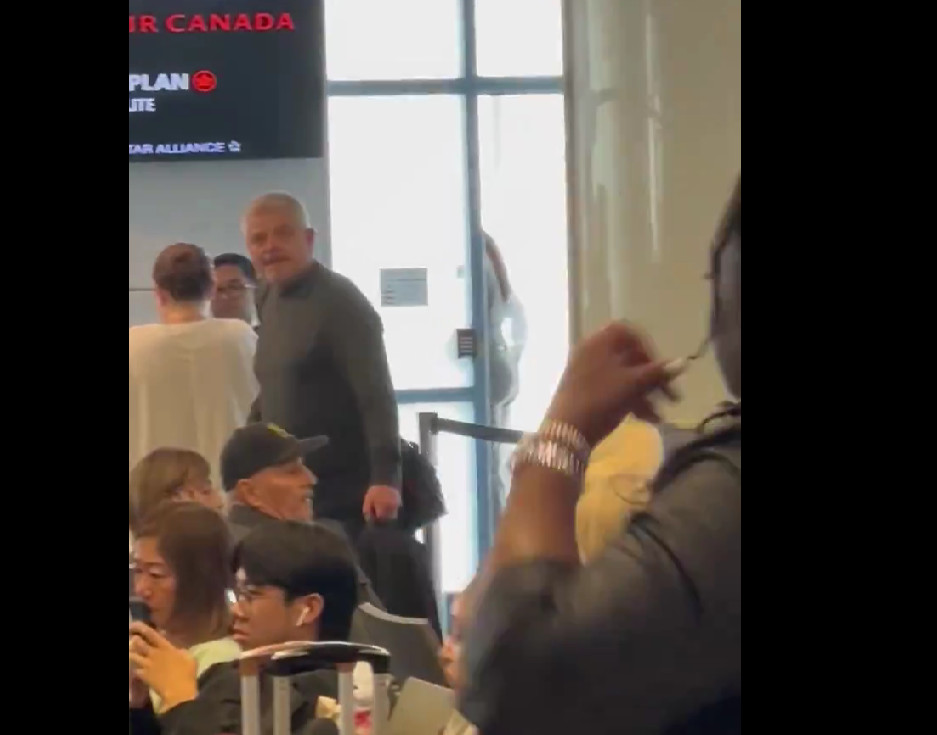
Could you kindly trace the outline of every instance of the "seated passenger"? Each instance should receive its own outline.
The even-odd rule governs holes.
[[[304,465],[303,456],[327,445],[328,439],[322,436],[299,440],[276,425],[266,423],[253,423],[236,430],[223,448],[220,465],[223,487],[230,497],[228,521],[235,544],[260,524],[274,520],[290,520],[308,522],[312,520],[312,493],[317,477]],[[383,608],[368,579],[356,562],[360,586],[359,600]],[[354,554],[341,525],[335,521],[323,520],[316,523],[336,534],[349,546],[349,553]]]
[[[231,576],[229,562],[230,538],[224,521],[219,514],[199,504],[190,502],[168,502],[158,507],[139,524],[135,541],[133,574],[135,593],[149,608],[152,622],[163,638],[186,653],[194,665],[193,672],[196,677],[216,663],[234,660],[240,655],[239,645],[227,635],[230,622],[226,594]],[[150,701],[154,710],[159,713],[164,705],[162,692],[149,690],[137,681],[135,688],[139,705]]]
[[[171,448],[159,448],[149,453],[134,466],[129,475],[129,522],[132,535],[141,521],[157,506],[168,500],[191,501],[200,503],[219,512],[223,509],[223,496],[211,483],[211,469],[208,461],[198,453],[187,449]]]
[[[347,640],[356,605],[357,582],[354,561],[347,546],[340,537],[317,525],[292,521],[262,523],[244,538],[235,554],[237,603],[234,608],[234,637],[246,651],[263,645],[299,640]],[[158,715],[147,702],[131,702],[130,722],[133,735],[165,734],[210,735],[241,732],[240,681],[237,662],[217,664],[199,676],[191,655],[148,626],[138,622],[131,624],[132,639],[130,660],[136,667],[137,675],[162,696],[165,709]],[[315,672],[291,678],[291,732],[301,732],[312,719],[333,708],[338,688],[334,672]],[[272,714],[271,687],[261,684],[261,721],[269,724]]]

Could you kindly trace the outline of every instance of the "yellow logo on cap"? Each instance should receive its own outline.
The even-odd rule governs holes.
[[[292,438],[292,435],[278,425],[271,423],[265,424],[269,430],[274,433],[283,438],[287,439]]]

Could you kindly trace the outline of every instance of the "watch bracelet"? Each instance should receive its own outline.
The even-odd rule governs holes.
[[[520,441],[512,457],[511,466],[512,472],[521,464],[536,466],[558,472],[577,482],[581,482],[585,477],[586,464],[577,453],[566,443],[537,434],[528,434]]]
[[[580,430],[572,424],[552,419],[546,419],[541,425],[537,433],[541,437],[564,444],[573,451],[583,464],[588,464],[591,453],[591,446]]]

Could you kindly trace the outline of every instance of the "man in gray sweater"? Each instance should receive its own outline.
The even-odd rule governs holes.
[[[397,408],[385,352],[381,320],[374,308],[352,282],[313,259],[314,233],[303,205],[289,194],[274,191],[255,199],[246,209],[241,224],[248,251],[262,281],[256,300],[261,327],[254,366],[261,389],[250,418],[254,421],[274,422],[296,436],[328,435],[331,444],[305,460],[319,479],[313,497],[313,516],[340,521],[353,539],[368,519],[387,520],[395,517],[400,506],[400,455]]]

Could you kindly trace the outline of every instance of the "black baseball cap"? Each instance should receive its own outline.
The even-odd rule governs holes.
[[[329,443],[328,437],[320,435],[304,439],[298,439],[277,425],[270,423],[252,423],[236,430],[229,439],[222,450],[220,461],[220,466],[223,488],[230,492],[240,480],[250,478],[262,470],[291,462],[325,446]]]

